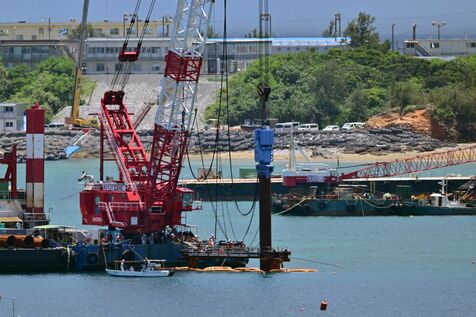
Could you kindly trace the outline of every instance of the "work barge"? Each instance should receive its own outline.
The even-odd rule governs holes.
[[[433,176],[402,176],[400,177],[381,177],[372,179],[362,178],[342,180],[342,185],[349,185],[362,186],[376,192],[382,192],[401,193],[406,196],[408,192],[416,195],[424,193],[429,193],[438,191],[441,186],[439,183],[443,178],[447,181],[448,191],[454,191],[467,182],[475,179],[475,176],[447,176],[443,177]],[[258,185],[256,179],[244,178],[246,179],[225,179],[198,181],[200,180],[182,180],[178,183],[196,192],[202,201],[231,201],[236,200],[240,201],[253,200],[256,194],[256,189]],[[320,183],[304,183],[291,187],[284,186],[282,177],[276,177],[271,180],[273,194],[278,194],[282,195],[291,193],[308,194],[313,192],[328,191],[328,185]]]
[[[80,194],[80,207],[83,225],[95,226],[96,230],[84,231],[64,226],[50,226],[44,215],[44,110],[35,105],[32,109],[40,114],[41,119],[27,121],[27,131],[31,129],[32,135],[27,134],[27,172],[25,209],[18,212],[23,216],[32,215],[34,221],[26,229],[24,241],[42,237],[47,245],[23,245],[10,242],[0,251],[10,254],[15,265],[0,256],[0,271],[78,271],[103,270],[121,260],[134,261],[148,259],[158,259],[166,261],[167,265],[197,267],[220,266],[245,267],[250,258],[260,258],[260,269],[266,272],[282,268],[283,262],[289,261],[290,252],[286,249],[272,248],[271,237],[271,187],[273,131],[266,125],[256,131],[256,154],[257,170],[260,181],[260,247],[252,249],[241,242],[219,241],[214,237],[201,241],[186,222],[185,213],[196,210],[193,200],[193,191],[178,184],[183,158],[191,130],[192,117],[208,27],[214,0],[187,1],[179,0],[169,50],[166,57],[166,66],[159,97],[151,151],[147,154],[137,134],[124,101],[124,88],[133,64],[140,55],[144,31],[141,35],[135,48],[128,48],[128,35],[119,54],[119,59],[125,66],[118,69],[114,75],[110,89],[104,93],[98,115],[100,126],[100,176],[98,182],[88,178]],[[104,162],[110,159],[105,154],[107,146],[111,151],[120,175],[116,179],[104,177]],[[10,192],[16,197],[16,165],[15,172],[10,172]],[[46,257],[51,253],[48,263],[62,261],[57,265],[43,266],[42,256]],[[9,228],[10,241],[20,241],[14,228]],[[21,249],[29,250],[29,258],[25,259],[15,255]],[[153,1],[143,27],[146,31],[152,9]],[[133,17],[128,34],[136,26]],[[85,32],[86,26],[83,22],[81,32]],[[21,261],[28,262],[29,267],[22,265]],[[108,229],[97,230],[98,226]]]

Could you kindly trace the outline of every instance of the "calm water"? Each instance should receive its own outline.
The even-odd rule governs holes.
[[[476,260],[476,217],[383,217],[337,218],[324,217],[306,218],[273,216],[273,245],[289,247],[294,258],[286,267],[311,267],[320,269],[318,273],[300,273],[263,275],[254,273],[191,273],[179,272],[171,278],[155,279],[125,279],[109,277],[102,273],[86,274],[46,274],[0,275],[0,316],[12,316],[12,295],[15,299],[16,315],[29,316],[299,316],[476,316],[476,264],[471,263]],[[83,169],[97,175],[96,159],[47,162],[46,181],[46,205],[53,208],[52,222],[80,226],[81,220],[78,205],[78,192],[82,187],[76,180]],[[245,235],[250,218],[239,215],[233,203],[205,204],[203,211],[189,214],[188,221],[199,226],[199,235],[206,239],[214,230],[214,217],[218,218],[227,237],[252,243],[257,228],[257,213],[253,219],[249,232]],[[475,174],[476,164],[451,169],[448,173]],[[327,298],[329,305],[327,312],[319,311],[320,301]],[[245,161],[237,161],[235,175],[239,166],[251,167],[252,163]],[[243,212],[250,208],[250,202],[244,202],[239,204]],[[338,267],[310,262],[308,260],[340,265]],[[24,179],[24,164],[19,172],[20,182]],[[107,174],[113,174],[114,169],[112,165],[106,169]],[[285,162],[277,162],[277,171],[284,166]],[[249,266],[259,266],[256,261]],[[183,175],[190,175],[187,169]]]

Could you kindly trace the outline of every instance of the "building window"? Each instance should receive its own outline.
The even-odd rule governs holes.
[[[6,121],[5,124],[5,128],[13,128],[13,122],[9,121]]]
[[[152,72],[160,72],[160,65],[156,64],[152,65]]]
[[[96,37],[104,37],[104,36],[103,32],[101,28],[97,28],[93,29],[93,36]]]
[[[99,72],[103,72],[105,71],[105,67],[103,63],[97,63],[96,66],[96,71]]]
[[[4,112],[13,112],[14,110],[12,106],[7,106],[4,108]]]
[[[119,35],[119,28],[111,28],[110,31],[110,35]]]
[[[16,35],[16,40],[23,40],[24,39],[23,35]]]
[[[431,44],[430,42],[430,48],[439,48],[440,47],[440,43],[436,42],[432,42]]]
[[[471,48],[476,48],[476,42],[471,42],[470,45],[471,43]]]
[[[32,35],[32,38],[30,39],[35,40],[37,39],[37,36],[36,35]]]
[[[406,48],[415,48],[415,43],[406,43]]]
[[[140,64],[133,64],[133,71],[136,72],[141,72],[142,70],[142,65]]]
[[[123,64],[121,63],[116,63],[115,66],[115,72],[122,71],[123,67]]]
[[[44,28],[42,27],[41,26],[38,30],[39,33],[42,34],[44,33]]]

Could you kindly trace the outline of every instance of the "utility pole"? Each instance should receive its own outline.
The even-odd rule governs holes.
[[[341,29],[341,14],[338,12],[337,12],[333,15],[335,16],[334,25],[334,30],[335,40],[337,36],[340,37],[342,36]]]
[[[128,15],[130,14],[126,13],[123,13],[123,35],[125,39],[126,35],[126,32],[125,21],[129,20],[128,19]]]
[[[440,31],[441,27],[445,26],[446,24],[446,22],[444,21],[440,22],[432,21],[432,25],[436,27],[437,27],[438,36],[438,40],[440,40]]]
[[[48,18],[48,40],[51,40],[51,18]]]
[[[395,23],[392,23],[392,38],[391,47],[392,51],[395,51]]]
[[[412,38],[415,42],[416,38],[416,29],[417,25],[415,22],[412,27],[413,31],[413,35]]]

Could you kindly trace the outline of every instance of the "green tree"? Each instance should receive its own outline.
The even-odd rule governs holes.
[[[334,34],[335,21],[334,20],[330,20],[328,27],[323,31],[321,35],[324,37],[332,37]]]
[[[6,68],[1,64],[0,65],[0,102],[6,101],[5,100],[9,97],[11,89],[11,83],[8,77],[8,72]]]
[[[411,79],[411,80],[403,82],[397,82],[393,84],[390,88],[390,99],[389,101],[391,105],[400,108],[400,116],[402,116],[406,107],[413,104],[419,100],[419,93],[421,92],[422,86],[420,82],[415,78]]]
[[[212,25],[209,25],[207,33],[207,37],[210,38],[217,38],[221,36],[217,33],[215,31]]]
[[[259,38],[259,36],[258,32],[256,28],[254,28],[254,29],[244,35],[245,38]]]
[[[70,30],[69,31],[67,35],[68,39],[71,40],[75,40],[80,39],[81,25],[80,23],[78,26]],[[92,24],[88,23],[87,24],[86,38],[89,37],[93,37],[95,36],[94,31]]]
[[[360,12],[357,18],[348,23],[347,27],[344,31],[344,36],[348,36],[351,37],[351,43],[352,47],[356,47],[365,46],[374,47],[378,46],[379,42],[379,35],[374,24],[375,18],[364,12]]]

